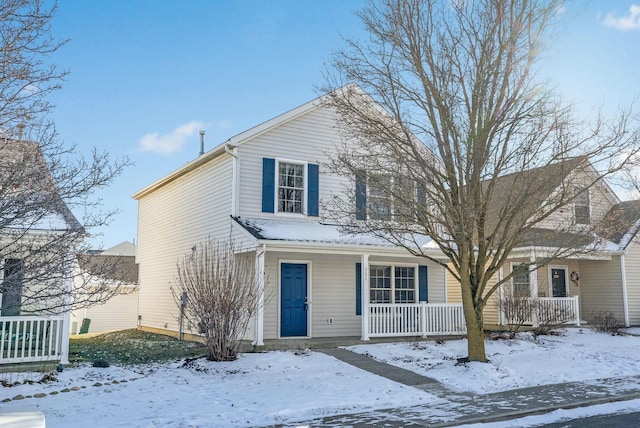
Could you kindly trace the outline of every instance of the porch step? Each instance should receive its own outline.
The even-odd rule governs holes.
[[[414,387],[425,391],[436,392],[444,388],[435,380],[395,366],[375,360],[365,355],[360,354],[341,348],[332,348],[330,349],[317,349],[316,351],[330,356],[361,369],[402,384],[408,386]]]

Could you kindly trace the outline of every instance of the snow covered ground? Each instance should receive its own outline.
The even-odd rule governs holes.
[[[94,368],[88,365],[67,369],[58,375],[58,381],[45,384],[36,383],[0,388],[0,411],[18,411],[41,410],[45,415],[48,428],[69,427],[242,427],[284,424],[295,426],[294,422],[325,416],[404,406],[424,405],[426,413],[432,407],[447,401],[417,389],[401,385],[360,370],[320,353],[299,351],[245,354],[235,362],[219,363],[197,360],[187,364],[180,363],[125,367]],[[632,336],[617,337],[594,333],[587,329],[569,329],[564,336],[553,336],[534,339],[526,334],[517,340],[487,341],[487,352],[492,364],[471,363],[466,365],[455,365],[457,358],[466,355],[466,341],[458,340],[438,344],[434,342],[358,345],[350,349],[436,379],[452,390],[484,393],[542,384],[640,374],[640,337]],[[576,409],[586,415],[637,408],[638,402],[610,404],[601,409]],[[521,427],[559,419],[573,413],[561,411],[535,419],[522,420]],[[0,374],[0,381],[21,382],[27,378],[38,380],[43,374]],[[33,397],[7,402],[2,401],[19,395]],[[36,394],[47,394],[42,398],[35,398]]]

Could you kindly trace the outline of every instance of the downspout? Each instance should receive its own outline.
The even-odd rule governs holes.
[[[538,286],[537,259],[536,255],[532,252],[530,259],[530,284],[531,288],[530,293],[530,297],[537,299],[539,294]],[[533,311],[532,316],[533,327],[538,327],[539,323],[538,324],[538,319],[536,311]]]
[[[236,153],[236,147],[231,146],[229,142],[226,142],[224,146],[224,151],[232,157],[232,175],[231,198],[231,216],[236,217],[238,212],[237,207],[238,175],[238,157]]]
[[[63,298],[64,302],[63,324],[62,327],[61,336],[60,363],[63,364],[69,364],[69,338],[70,334],[71,312],[73,285],[74,253],[70,248],[65,261],[66,270],[64,280],[65,294]]]
[[[262,250],[256,249],[256,279],[257,281],[256,286],[258,294],[257,310],[256,311],[254,340],[251,345],[258,346],[264,346],[264,291],[265,283],[264,285],[265,268],[266,244],[262,244]]]
[[[370,340],[369,335],[369,319],[370,315],[369,302],[370,287],[368,278],[369,272],[369,255],[364,253],[361,257],[361,306],[362,310],[361,323],[361,340],[366,341]]]
[[[625,256],[623,253],[620,257],[621,275],[622,286],[623,302],[624,320],[626,328],[630,326],[629,311],[628,303],[627,284],[626,279]]]

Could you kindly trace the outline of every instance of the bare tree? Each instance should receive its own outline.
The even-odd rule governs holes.
[[[638,150],[637,118],[631,106],[610,119],[600,115],[591,121],[577,120],[570,105],[565,105],[536,78],[545,42],[550,40],[563,3],[559,1],[515,0],[445,1],[427,0],[385,0],[373,2],[359,14],[369,35],[365,41],[347,40],[347,47],[334,55],[327,79],[328,105],[337,110],[344,141],[328,168],[347,179],[350,186],[332,200],[328,207],[348,231],[355,233],[372,233],[447,268],[460,283],[468,336],[468,358],[486,362],[482,312],[492,294],[512,277],[512,273],[492,282],[514,249],[548,239],[551,235],[540,227],[544,221],[581,198],[600,181],[619,171]],[[552,235],[557,245],[535,261],[540,267],[556,257],[593,250],[597,246],[586,226],[580,226],[581,234],[575,234],[576,224],[558,225]],[[448,259],[446,263],[423,252],[417,236],[429,236]],[[361,203],[366,193],[366,207]]]
[[[90,158],[79,157],[74,146],[67,146],[58,140],[54,124],[49,117],[53,107],[47,97],[60,87],[68,72],[59,70],[52,62],[52,55],[66,43],[53,38],[50,26],[57,5],[39,0],[9,0],[0,2],[0,251],[3,261],[1,290],[2,296],[2,316],[29,313],[53,313],[104,301],[120,291],[110,283],[99,286],[79,281],[77,288],[71,289],[74,254],[85,252],[83,241],[93,227],[107,224],[116,211],[102,211],[96,192],[110,184],[130,162],[126,159],[113,159],[105,152],[94,151]],[[73,214],[72,210],[80,214],[80,219]]]
[[[245,255],[236,255],[233,243],[216,241],[210,238],[194,246],[191,253],[177,262],[176,288],[172,289],[177,305],[185,305],[184,312],[186,317],[204,336],[208,352],[208,359],[215,361],[231,361],[236,359],[239,347],[248,327],[248,323],[258,310],[261,294],[256,285],[256,273],[253,259]]]

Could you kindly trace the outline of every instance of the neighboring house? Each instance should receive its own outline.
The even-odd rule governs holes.
[[[83,309],[79,309],[72,312],[70,331],[73,334],[102,332],[135,328],[138,324],[138,267],[135,261],[136,246],[132,243],[126,241],[103,251],[92,251],[90,255],[79,255],[77,258],[79,274],[74,276],[75,282],[86,281],[81,287],[86,287],[88,292],[94,289],[100,289],[106,285],[112,287],[118,287],[122,292],[113,296],[106,301]],[[83,324],[86,331],[81,331]],[[91,283],[96,283],[93,288]]]
[[[0,363],[8,363],[53,360],[67,361],[68,355],[69,305],[72,283],[72,260],[74,247],[84,238],[85,231],[61,198],[49,170],[41,148],[37,143],[0,138],[0,240],[1,244],[0,262]]]
[[[334,192],[356,192],[356,183],[328,173],[323,167],[341,139],[336,112],[317,99],[237,135],[133,195],[139,204],[137,260],[140,268],[139,313],[141,329],[175,334],[179,327],[179,310],[171,291],[176,275],[176,262],[209,236],[222,240],[233,239],[240,250],[254,258],[259,274],[257,289],[264,289],[263,307],[252,324],[246,337],[259,346],[266,340],[295,338],[350,337],[366,338],[378,335],[441,333],[461,333],[465,328],[460,305],[446,305],[445,271],[443,267],[424,258],[412,257],[404,250],[372,237],[344,235],[321,208]],[[425,251],[436,258],[444,258],[428,237],[418,237]],[[197,333],[196,327],[187,325],[185,333]],[[435,320],[443,321],[435,328]]]
[[[502,199],[494,204],[491,216],[497,217],[502,203],[509,203],[505,196],[520,182],[535,180],[544,181],[543,190],[531,195],[531,207],[540,207],[560,192],[572,192],[576,196],[573,203],[555,212],[539,224],[537,228],[526,231],[520,244],[511,252],[510,259],[502,269],[500,277],[517,270],[508,287],[504,284],[484,311],[486,324],[505,324],[509,321],[498,311],[498,299],[507,294],[517,297],[534,297],[554,308],[563,307],[573,314],[573,321],[590,320],[598,311],[610,311],[625,325],[640,325],[640,241],[637,234],[640,223],[640,201],[621,202],[606,182],[596,180],[597,173],[585,158],[571,158],[551,165],[506,176],[498,180],[496,194]],[[461,302],[460,289],[456,281],[448,274],[448,301]],[[548,256],[559,249],[567,249],[568,256],[547,261]],[[572,254],[572,248],[586,248]],[[537,263],[546,265],[537,268]],[[585,183],[595,183],[590,187]]]

